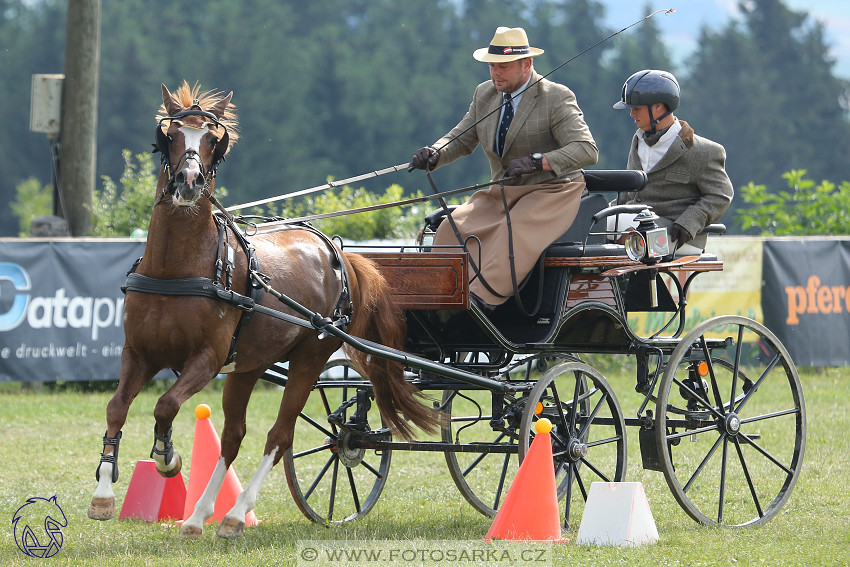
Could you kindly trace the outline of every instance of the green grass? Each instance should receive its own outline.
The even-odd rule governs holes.
[[[334,540],[346,550],[397,545],[418,548],[497,550],[516,554],[522,546],[508,543],[483,544],[481,540],[492,522],[472,509],[460,495],[449,476],[442,454],[394,452],[387,485],[373,512],[357,522],[329,528],[311,523],[300,514],[289,493],[282,465],[274,469],[267,480],[255,510],[262,523],[248,529],[240,541],[217,540],[211,527],[200,541],[183,541],[173,526],[131,521],[95,522],[85,516],[95,485],[94,475],[105,427],[105,407],[111,393],[70,391],[26,390],[9,383],[0,386],[0,526],[0,565],[36,565],[40,561],[25,556],[16,548],[11,523],[12,514],[31,496],[56,496],[68,520],[63,549],[48,562],[53,565],[295,565],[299,554],[315,540]],[[739,530],[701,527],[688,518],[673,499],[661,473],[641,470],[636,431],[629,429],[629,464],[627,480],[643,482],[660,536],[659,543],[635,548],[596,548],[565,544],[535,544],[544,561],[519,562],[523,565],[655,565],[678,566],[715,565],[849,565],[850,561],[850,422],[846,408],[850,393],[850,372],[846,369],[802,372],[808,417],[808,439],[802,474],[788,504],[765,527]],[[151,444],[152,410],[162,387],[154,385],[141,394],[132,406],[121,447],[121,478],[115,486],[119,509],[137,459],[147,459]],[[259,464],[267,430],[275,418],[281,391],[266,387],[256,391],[249,407],[248,434],[234,467],[243,485]],[[184,477],[188,479],[196,403],[210,404],[214,426],[221,427],[220,388],[213,386],[188,401],[174,425],[175,448],[184,455]],[[632,417],[639,403],[633,391],[633,377],[609,377],[626,415]],[[396,565],[422,564],[418,561],[398,559]],[[364,559],[349,565],[376,565]],[[466,563],[443,561],[434,564],[460,565]],[[325,564],[300,561],[300,565]]]

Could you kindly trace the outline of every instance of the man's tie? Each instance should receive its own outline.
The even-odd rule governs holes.
[[[496,145],[497,154],[501,156],[503,152],[507,132],[514,115],[513,107],[511,101],[511,95],[503,92],[503,97],[505,102],[504,107],[504,112],[499,127]]]

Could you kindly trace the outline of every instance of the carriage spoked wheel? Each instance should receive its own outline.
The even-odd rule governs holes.
[[[620,482],[624,480],[627,460],[627,444],[624,418],[618,402],[609,384],[597,370],[581,362],[565,362],[549,368],[537,382],[529,395],[520,426],[519,453],[520,461],[525,457],[536,434],[536,421],[545,417],[552,422],[551,436],[558,499],[563,501],[565,527],[578,526],[592,482]]]
[[[507,492],[510,481],[518,470],[517,444],[518,416],[498,424],[495,431],[491,425],[491,391],[465,389],[460,391],[452,390],[444,391],[441,408],[449,418],[448,424],[441,429],[442,442],[468,446],[463,452],[444,452],[450,474],[460,493],[476,510],[488,517],[494,517]],[[505,403],[511,404],[516,402],[513,396],[506,395]],[[494,452],[493,447],[498,447],[510,452]],[[479,450],[470,449],[477,443],[481,445]]]
[[[282,457],[290,491],[298,507],[307,518],[318,523],[342,523],[365,516],[375,505],[386,483],[391,459],[391,451],[366,450],[358,446],[357,435],[338,422],[368,433],[371,427],[381,426],[382,422],[379,411],[371,398],[371,385],[347,359],[337,359],[327,363],[297,421],[292,447]],[[381,434],[385,440],[390,440],[390,432]]]
[[[550,353],[545,356],[540,355],[530,356],[515,364],[505,374],[514,382],[528,381],[528,389],[521,392],[494,395],[491,391],[466,388],[459,390],[444,390],[441,409],[449,418],[447,425],[441,429],[442,441],[465,446],[463,451],[448,451],[444,453],[450,474],[461,495],[478,511],[488,517],[495,516],[519,467],[519,427],[528,392],[546,367],[563,360],[566,355]],[[498,417],[494,420],[494,406]]]
[[[656,425],[656,440],[665,478],[675,498],[689,516],[702,525],[751,526],[762,524],[772,518],[787,501],[800,473],[805,445],[805,405],[798,373],[788,352],[772,332],[756,321],[741,316],[720,316],[703,322],[687,333],[671,354],[658,389]]]

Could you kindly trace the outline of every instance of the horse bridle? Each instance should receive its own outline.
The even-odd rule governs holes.
[[[196,98],[193,104],[189,109],[178,112],[173,115],[160,119],[156,131],[156,141],[153,145],[153,153],[161,152],[161,165],[167,175],[167,183],[163,189],[162,196],[174,194],[176,190],[175,173],[181,166],[191,160],[198,162],[201,175],[204,181],[204,193],[208,193],[208,189],[211,182],[216,177],[218,165],[225,160],[225,154],[229,145],[229,134],[227,129],[212,112],[205,111],[200,105]],[[181,119],[187,116],[201,116],[207,118],[218,127],[223,129],[224,133],[216,144],[209,171],[207,172],[204,164],[197,151],[193,149],[188,149],[183,152],[175,165],[171,163],[169,150],[170,138],[163,130],[163,123]]]

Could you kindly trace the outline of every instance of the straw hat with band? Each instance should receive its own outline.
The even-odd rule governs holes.
[[[534,57],[543,54],[544,50],[530,46],[524,28],[516,28],[498,27],[488,47],[475,50],[472,57],[479,61],[489,63],[505,63],[528,57]]]

